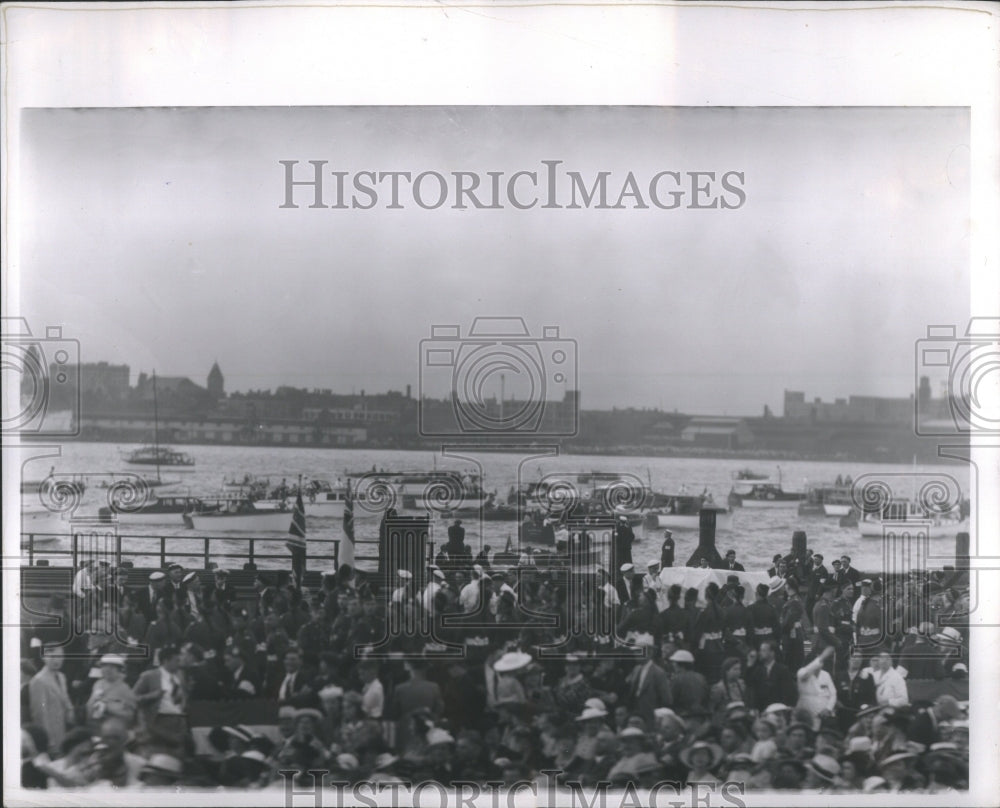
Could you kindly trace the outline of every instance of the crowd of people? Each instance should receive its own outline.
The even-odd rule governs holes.
[[[536,566],[529,555],[503,566],[471,553],[457,530],[429,568],[399,570],[389,583],[342,565],[314,590],[300,589],[288,573],[258,573],[251,598],[232,589],[226,569],[213,569],[210,582],[178,565],[151,574],[143,587],[126,586],[127,571],[99,563],[79,570],[71,596],[53,595],[47,611],[63,619],[24,629],[22,657],[22,785],[35,788],[162,787],[264,788],[320,769],[339,782],[515,782],[557,770],[560,785],[740,784],[747,789],[829,792],[941,792],[968,788],[968,583],[952,572],[916,570],[884,580],[856,571],[847,555],[830,562],[810,551],[775,556],[766,580],[747,591],[744,569],[731,550],[701,590],[670,583],[666,537],[660,557],[587,572]],[[246,705],[237,723],[204,727],[205,704]],[[910,692],[917,679],[925,699]]]

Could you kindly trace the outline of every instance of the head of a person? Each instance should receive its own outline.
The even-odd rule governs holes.
[[[856,590],[853,584],[849,582],[844,584],[842,591],[842,596],[849,601],[855,600]]]
[[[707,748],[699,747],[690,753],[689,758],[691,770],[704,771],[711,765],[713,757],[711,750]]]
[[[759,645],[758,653],[760,660],[766,664],[772,662],[775,658],[775,649],[773,643],[765,641]]]
[[[725,557],[727,562],[730,563],[735,562],[736,556],[736,551],[730,548],[727,552]]]
[[[279,731],[282,737],[287,739],[294,735],[296,727],[296,709],[290,705],[282,705],[278,711],[278,725]]]
[[[169,577],[172,583],[181,583],[185,575],[184,568],[178,564],[174,564],[169,567],[168,572]]]
[[[181,657],[180,664],[182,668],[191,668],[201,664],[204,660],[204,652],[198,644],[191,642],[186,642],[181,647]]]
[[[167,645],[160,648],[159,653],[159,662],[161,667],[170,673],[176,673],[180,667],[180,652],[177,646]]]
[[[129,735],[128,727],[125,721],[118,717],[108,717],[100,724],[99,737],[102,747],[99,755],[103,763],[121,759],[124,754]]]
[[[107,683],[114,684],[124,679],[125,672],[123,664],[124,660],[102,660],[100,666],[101,676]]]
[[[727,754],[737,751],[741,746],[744,740],[744,737],[735,725],[724,725],[719,732],[719,744]]]
[[[760,718],[754,722],[752,731],[755,738],[760,741],[764,741],[772,739],[775,735],[775,729],[774,725],[771,721]]]
[[[292,674],[296,673],[301,669],[302,661],[301,652],[296,648],[289,648],[285,653],[283,662],[286,674]]]
[[[886,651],[882,651],[877,654],[874,660],[876,669],[883,672],[887,671],[893,667],[891,655]]]
[[[846,555],[841,555],[840,562],[841,568],[844,572],[850,567],[851,561],[850,556]]]
[[[64,651],[62,647],[58,645],[53,644],[44,646],[42,659],[45,667],[52,671],[59,671],[63,668],[64,660]]]
[[[808,743],[808,733],[805,727],[801,725],[791,725],[786,732],[787,745],[790,750],[800,750],[806,747]]]
[[[959,705],[955,697],[948,694],[942,694],[936,698],[933,705],[933,709],[936,717],[941,721],[952,721],[960,717],[961,713]]]

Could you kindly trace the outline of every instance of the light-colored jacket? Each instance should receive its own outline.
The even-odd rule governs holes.
[[[30,709],[32,722],[43,727],[48,735],[50,752],[59,748],[73,717],[73,706],[65,689],[65,675],[44,667],[29,682]]]

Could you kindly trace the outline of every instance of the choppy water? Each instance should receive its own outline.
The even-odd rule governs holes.
[[[260,447],[196,446],[183,448],[195,458],[196,466],[188,470],[162,469],[164,478],[182,478],[182,484],[161,490],[166,493],[207,494],[219,489],[224,479],[251,474],[268,477],[275,485],[284,478],[293,483],[299,475],[340,479],[346,471],[393,470],[449,469],[470,470],[479,462],[485,488],[505,499],[509,488],[519,481],[528,482],[554,472],[606,472],[630,474],[659,491],[676,492],[683,486],[695,493],[707,487],[719,504],[726,502],[733,472],[748,467],[763,473],[778,474],[774,462],[693,458],[649,458],[578,455],[527,459],[514,454],[463,452],[463,458],[435,456],[428,452]],[[774,553],[789,551],[793,530],[805,530],[810,548],[823,553],[828,560],[845,552],[851,555],[857,568],[874,573],[883,569],[883,552],[880,540],[860,538],[854,528],[840,528],[836,518],[800,517],[795,507],[767,509],[736,509],[732,531],[719,531],[717,542],[720,552],[733,548],[748,570],[767,568]],[[807,481],[822,482],[849,475],[856,481],[865,473],[887,478],[898,496],[909,496],[929,481],[939,480],[942,486],[969,495],[969,469],[960,464],[915,467],[885,464],[853,464],[834,462],[783,461],[780,466],[785,489],[802,491]],[[154,469],[126,465],[121,456],[135,447],[106,443],[70,443],[63,446],[59,457],[42,457],[24,464],[24,479],[35,480],[45,477],[53,465],[57,474],[153,473]],[[465,518],[466,539],[475,552],[485,543],[502,550],[508,536],[516,538],[516,522],[487,522],[480,524]],[[307,509],[307,532],[310,539],[333,539],[342,537],[341,519],[310,516]],[[171,537],[171,544],[181,550],[180,539],[191,534],[179,522],[177,526],[122,527],[120,533]],[[647,532],[639,527],[633,556],[641,562],[659,555],[660,531]],[[93,478],[74,516],[94,515],[107,494],[99,486],[99,478]],[[361,543],[377,538],[379,516],[356,508],[356,536]],[[682,562],[697,544],[697,532],[675,532],[676,555]],[[433,541],[445,539],[445,521],[435,522]],[[39,509],[38,497],[25,494],[22,507]],[[951,553],[953,540],[942,540],[941,553]],[[233,540],[233,550],[245,546]]]

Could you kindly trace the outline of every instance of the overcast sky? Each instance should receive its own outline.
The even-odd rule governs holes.
[[[218,359],[229,391],[283,385],[371,391],[418,386],[419,344],[437,323],[468,326],[476,315],[522,315],[534,335],[550,324],[577,343],[583,408],[650,406],[708,413],[759,414],[766,403],[779,413],[785,388],[828,399],[853,394],[907,396],[913,388],[913,344],[932,323],[964,323],[970,315],[968,117],[965,109],[840,109],[476,108],[338,108],[30,110],[22,118],[22,309],[37,330],[56,323],[80,342],[83,361],[105,360],[164,375],[188,375],[200,382]],[[403,210],[339,210],[306,208],[284,209],[284,172],[280,160],[328,160],[327,171],[530,171],[553,159],[590,180],[606,170],[615,196],[630,169],[642,184],[659,171],[742,171],[746,202],[735,210],[484,210],[420,209],[408,201]]]

